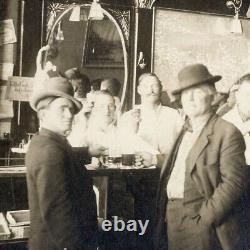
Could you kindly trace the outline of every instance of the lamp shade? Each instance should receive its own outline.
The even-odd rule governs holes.
[[[232,21],[231,25],[231,29],[230,32],[233,33],[242,34],[243,30],[242,29],[242,25],[240,20],[236,15]]]
[[[69,21],[73,21],[76,22],[80,21],[80,14],[81,10],[80,6],[74,6],[72,12],[70,16]]]
[[[98,0],[93,0],[92,4],[91,5],[89,15],[89,19],[96,20],[102,20],[104,17],[104,15],[100,4]]]

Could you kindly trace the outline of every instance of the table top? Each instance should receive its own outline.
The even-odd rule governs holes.
[[[96,176],[103,176],[122,175],[127,175],[131,174],[136,175],[152,175],[152,173],[159,173],[160,171],[160,169],[155,167],[155,166],[147,168],[140,168],[125,166],[121,166],[118,168],[103,168],[101,167],[97,168],[90,166],[92,165],[87,165],[86,167],[91,175]]]
[[[0,240],[0,245],[13,244],[23,243],[27,243],[28,239],[29,238],[8,238],[10,239]]]
[[[158,174],[160,170],[156,167],[144,168],[126,167],[124,166],[120,168],[94,168],[89,165],[86,165],[87,169],[89,172],[91,176],[110,176],[118,174],[127,175],[125,174],[144,175],[150,175],[154,173]],[[14,165],[10,166],[0,166],[0,178],[3,177],[25,177],[26,175],[26,167],[23,165]]]
[[[13,165],[9,166],[0,166],[0,177],[25,177],[26,175],[26,167],[23,166],[25,165]]]

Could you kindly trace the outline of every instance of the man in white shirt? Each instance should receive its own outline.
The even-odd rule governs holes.
[[[125,113],[123,118],[126,122],[126,124],[134,123],[134,130],[143,140],[151,145],[156,150],[163,155],[167,155],[170,151],[174,144],[181,129],[183,124],[183,120],[177,110],[171,108],[166,106],[162,106],[160,98],[161,98],[162,88],[161,82],[158,77],[154,74],[150,73],[144,73],[139,77],[137,90],[141,98],[141,104],[134,107],[135,108]]]
[[[113,97],[109,92],[103,90],[96,93],[95,102],[90,119],[89,120],[86,139],[88,146],[96,148],[103,150],[101,154],[104,155],[120,156],[123,153],[128,153],[127,151],[128,147],[131,151],[129,153],[134,153],[139,150],[145,149],[145,151],[152,153],[157,152],[153,148],[136,135],[131,133],[125,133],[122,127],[117,127],[117,117],[115,101]]]
[[[115,111],[116,109],[114,99],[109,92],[104,91],[100,91],[96,93],[94,100],[94,106],[89,120],[88,127],[86,135],[86,141],[89,146],[94,145],[100,148],[103,154],[108,154],[108,149],[114,144],[116,125],[115,127],[116,119]]]
[[[236,83],[234,87],[235,91],[235,97],[236,103],[234,107],[227,113],[222,117],[224,119],[230,122],[238,128],[241,132],[244,138],[246,145],[245,157],[246,157],[247,164],[250,165],[250,74],[245,74],[247,75],[242,76]]]

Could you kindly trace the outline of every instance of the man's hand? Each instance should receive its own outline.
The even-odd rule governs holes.
[[[141,168],[145,167],[149,167],[156,164],[156,162],[154,161],[156,161],[155,157],[151,154],[146,152],[138,152],[137,154],[136,152],[135,159],[135,166],[137,167],[141,167]]]
[[[88,151],[91,156],[98,157],[101,155],[107,155],[107,150],[109,149],[105,147],[98,144],[92,143],[91,143],[88,148]]]
[[[133,133],[137,133],[138,129],[139,129],[140,117],[140,110],[138,109],[134,109],[129,111],[124,114],[123,115],[120,120],[120,125],[119,123],[120,128],[121,128]]]

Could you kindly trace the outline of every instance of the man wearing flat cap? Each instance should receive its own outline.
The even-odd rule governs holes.
[[[33,137],[26,156],[25,162],[27,169],[27,178],[29,202],[31,227],[29,243],[29,249],[40,250],[73,249],[71,250],[93,249],[97,249],[97,219],[96,202],[91,180],[85,167],[80,165],[76,160],[71,147],[67,142],[66,137],[71,128],[73,118],[75,114],[79,112],[82,107],[81,103],[73,97],[74,92],[72,86],[66,78],[59,77],[49,79],[35,87],[30,102],[32,109],[36,111],[40,120],[40,129],[39,134]]]
[[[249,171],[244,158],[245,145],[244,140],[240,132],[236,127],[220,118],[213,111],[212,104],[215,92],[214,82],[221,80],[221,76],[213,76],[203,64],[193,64],[185,67],[178,74],[179,81],[173,94],[180,96],[183,109],[188,119],[174,146],[170,156],[163,166],[161,173],[157,199],[158,222],[155,236],[155,249],[161,249],[159,244],[165,224],[167,231],[167,242],[169,250],[187,250],[200,249],[204,250],[227,249],[247,249],[244,228],[244,193],[248,185]]]

